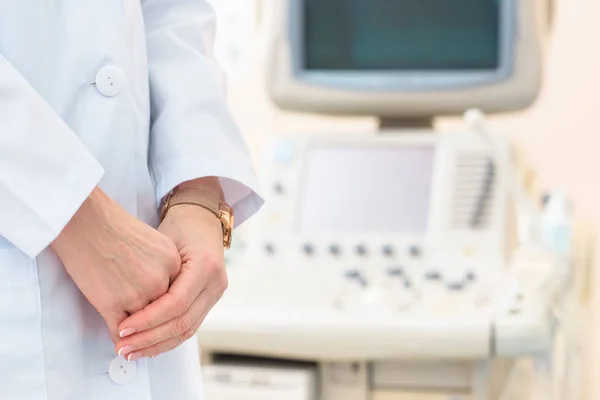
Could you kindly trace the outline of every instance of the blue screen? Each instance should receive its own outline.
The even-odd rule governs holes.
[[[500,36],[500,6],[498,0],[304,0],[303,32],[304,44],[304,67],[309,70],[490,70],[499,68]]]

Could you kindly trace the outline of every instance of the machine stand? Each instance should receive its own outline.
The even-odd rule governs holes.
[[[387,131],[392,131],[397,132],[401,130],[433,130],[433,118],[425,117],[420,118],[379,118],[379,132],[384,133]]]
[[[363,362],[352,362],[348,363],[324,363],[319,365],[319,370],[322,393],[320,400],[370,400],[369,376],[367,363]]]
[[[473,386],[473,400],[499,400],[503,398],[503,394],[506,388],[512,368],[513,368],[516,360],[504,359],[496,359],[492,360],[476,362]]]

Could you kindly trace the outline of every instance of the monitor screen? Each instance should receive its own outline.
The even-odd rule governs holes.
[[[303,28],[304,68],[310,70],[360,71],[365,70],[416,70],[420,71],[461,70],[494,70],[500,67],[500,23],[501,13],[499,0],[304,0]]]
[[[326,145],[319,145],[310,149],[306,159],[298,211],[297,227],[299,231],[305,232],[366,233],[370,232],[389,233],[425,233],[428,226],[430,201],[435,151],[433,146],[361,147]]]

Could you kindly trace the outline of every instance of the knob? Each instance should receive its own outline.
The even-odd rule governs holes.
[[[332,256],[338,256],[341,254],[341,250],[338,244],[333,244],[329,246],[329,251]]]
[[[420,258],[422,254],[422,251],[420,247],[415,245],[411,246],[410,246],[408,250],[411,257],[416,258]]]
[[[362,245],[357,245],[355,250],[358,256],[359,256],[363,257],[367,255],[367,250],[366,246]]]
[[[354,279],[358,278],[362,276],[359,270],[349,270],[345,272],[345,274],[346,278],[350,279]]]
[[[361,286],[366,287],[367,285],[367,280],[359,270],[349,270],[345,272],[345,277],[350,280],[358,282]]]
[[[388,276],[393,277],[400,277],[404,276],[404,272],[402,268],[398,267],[392,267],[387,270],[387,272]]]
[[[266,253],[270,255],[273,255],[275,252],[275,246],[271,243],[266,243],[264,247]]]
[[[394,248],[390,245],[384,245],[382,249],[382,253],[387,257],[392,257],[394,254]]]
[[[411,289],[412,287],[412,283],[410,279],[405,273],[403,268],[399,267],[390,267],[387,271],[388,276],[395,279],[399,279],[399,281],[405,289]]]
[[[516,304],[509,307],[508,312],[511,315],[517,315],[521,313],[522,311],[521,307],[518,305]]]
[[[448,284],[447,288],[452,291],[462,291],[464,288],[464,283],[460,282],[455,282],[457,283],[452,283]]]
[[[441,275],[438,271],[430,271],[425,274],[425,278],[428,280],[433,281],[437,281],[441,280],[442,276]]]
[[[467,281],[472,282],[474,282],[476,279],[476,274],[474,272],[470,271],[468,273],[467,271],[466,277]]]
[[[285,189],[282,183],[276,182],[273,187],[273,189],[275,193],[280,195],[284,193],[285,191]]]
[[[313,245],[307,243],[302,246],[302,251],[308,256],[310,256],[314,255],[315,251],[315,249]]]
[[[517,301],[521,301],[524,300],[525,296],[523,292],[519,291],[515,293],[515,298]]]

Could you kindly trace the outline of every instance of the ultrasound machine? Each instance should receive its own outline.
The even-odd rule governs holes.
[[[213,309],[198,334],[200,346],[209,359],[204,372],[208,400],[499,400],[516,359],[546,354],[552,342],[552,327],[547,301],[555,288],[561,259],[537,243],[538,199],[529,195],[518,167],[520,160],[506,136],[489,130],[485,116],[525,110],[535,101],[541,89],[545,41],[551,22],[547,0],[279,0],[272,2],[273,19],[269,37],[268,92],[275,105],[286,111],[341,116],[370,116],[378,118],[379,130],[343,134],[315,126],[312,133],[282,132],[270,141],[261,160],[260,174],[267,203],[256,219],[245,226],[228,258],[229,288],[220,303]],[[451,132],[435,129],[435,117],[463,116],[464,124]]]

